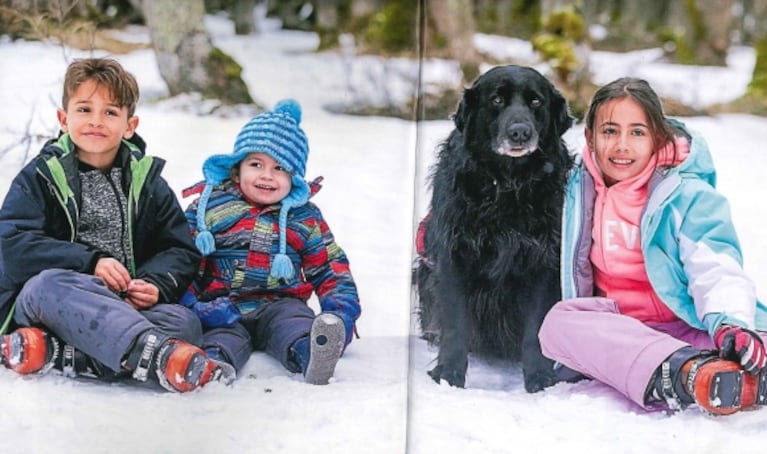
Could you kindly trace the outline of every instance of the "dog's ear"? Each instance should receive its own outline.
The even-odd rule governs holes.
[[[465,125],[468,120],[469,111],[469,107],[472,103],[475,95],[472,88],[466,88],[461,99],[459,103],[456,112],[451,116],[454,122],[457,129],[462,132]]]
[[[552,85],[551,90],[552,95],[550,104],[553,122],[558,135],[560,136],[566,132],[573,125],[574,119],[571,115],[569,105],[567,101],[560,91],[558,90]]]

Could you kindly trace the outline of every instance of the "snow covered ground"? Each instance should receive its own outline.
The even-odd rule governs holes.
[[[521,369],[514,363],[471,357],[466,390],[433,383],[425,373],[437,354],[414,334],[409,282],[413,225],[425,212],[428,193],[425,178],[437,144],[450,133],[450,121],[415,123],[390,118],[345,116],[328,113],[325,106],[365,99],[399,99],[411,92],[413,68],[405,62],[353,56],[349,53],[313,53],[318,38],[309,33],[274,30],[260,36],[236,37],[228,20],[210,17],[207,24],[216,43],[240,62],[252,95],[268,108],[281,98],[294,97],[304,106],[303,126],[311,142],[307,178],[324,175],[324,188],[315,198],[351,261],[364,309],[358,325],[361,339],[355,340],[339,363],[334,381],[327,387],[308,386],[263,353],[255,353],[239,380],[231,388],[215,383],[189,395],[170,394],[125,383],[109,384],[50,376],[21,377],[0,367],[0,449],[4,452],[108,453],[246,452],[273,453],[476,453],[539,452],[640,453],[767,452],[767,408],[718,419],[693,410],[673,415],[643,412],[606,386],[593,382],[562,384],[533,395],[523,390]],[[89,54],[44,43],[0,40],[0,194],[1,199],[17,169],[37,152],[43,140],[57,132],[55,114],[67,61]],[[228,152],[247,116],[200,116],[172,101],[156,101],[168,93],[149,49],[116,56],[139,80],[143,98],[138,110],[140,134],[149,142],[149,153],[168,159],[165,176],[177,192],[201,178],[200,165],[208,154]],[[767,165],[767,119],[746,114],[683,119],[707,138],[719,171],[719,187],[729,198],[743,245],[747,271],[756,279],[761,299],[767,298],[767,245],[760,237],[765,216],[762,181]],[[671,93],[705,104],[733,99],[743,92],[753,66],[753,51],[735,48],[730,68],[690,68],[661,64],[647,56],[653,51],[625,54],[595,54],[591,65],[600,83],[626,73],[646,77],[663,94]],[[524,43],[499,37],[477,36],[477,45],[511,57],[527,52]],[[425,72],[429,83],[447,83],[455,78],[454,63],[430,60]],[[566,136],[574,151],[582,146],[582,126],[576,125]],[[134,28],[124,33],[139,41],[147,39],[146,30]],[[27,130],[32,136],[30,145],[20,141]]]

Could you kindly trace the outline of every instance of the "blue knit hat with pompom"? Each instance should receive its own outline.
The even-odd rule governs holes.
[[[279,253],[274,257],[270,273],[275,278],[291,279],[295,273],[292,263],[286,253],[286,230],[288,210],[307,203],[310,193],[309,186],[304,179],[306,163],[308,156],[308,140],[300,125],[302,114],[300,105],[294,99],[285,99],[277,103],[272,111],[268,111],[255,116],[242,128],[237,137],[231,154],[212,155],[203,163],[203,173],[206,183],[198,204],[197,215],[197,235],[195,239],[196,244],[201,253],[206,256],[215,251],[215,241],[206,223],[205,216],[208,201],[213,188],[231,177],[230,171],[248,155],[255,152],[267,154],[290,173],[292,186],[291,191],[281,202],[279,217]]]

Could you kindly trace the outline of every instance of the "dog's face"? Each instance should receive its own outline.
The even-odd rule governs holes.
[[[540,149],[544,149],[547,141],[558,140],[563,133],[573,125],[566,100],[548,79],[532,68],[510,65],[494,68],[477,78],[471,88],[466,89],[454,117],[456,128],[463,132],[467,145],[473,150],[492,153],[513,158],[524,157]]]

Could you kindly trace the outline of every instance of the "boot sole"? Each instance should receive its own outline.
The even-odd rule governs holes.
[[[741,401],[742,393],[748,390],[743,385],[744,379],[744,375],[742,371],[728,371],[726,372],[719,372],[713,375],[711,383],[709,387],[709,405],[718,410],[723,412],[738,411],[741,407]]]
[[[767,369],[763,369],[759,375],[759,382],[757,394],[757,398],[756,405],[767,405]]]
[[[210,381],[217,381],[225,385],[231,385],[235,381],[236,377],[236,371],[234,367],[226,362],[212,359],[209,360],[212,361],[218,366],[218,369],[214,372],[213,377]]]
[[[305,382],[316,385],[326,385],[334,373],[335,367],[343,349],[345,337],[345,329],[343,321],[337,316],[330,314],[321,314],[313,321],[310,337],[310,358],[305,375]]]
[[[728,415],[754,406],[767,404],[767,370],[763,370],[757,375],[751,375],[740,369],[736,362],[716,371],[708,372],[698,371],[695,387],[695,399],[699,406],[711,413],[719,415]]]

